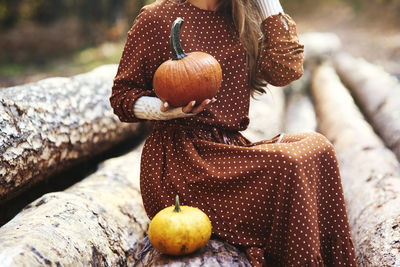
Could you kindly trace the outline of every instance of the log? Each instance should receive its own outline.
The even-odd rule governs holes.
[[[233,246],[228,243],[215,239],[211,239],[206,245],[205,247],[194,253],[186,256],[176,257],[164,255],[154,249],[152,249],[144,255],[143,259],[136,264],[136,267],[160,266],[189,267],[187,266],[200,267],[249,267],[253,266],[249,262],[244,253],[238,250]]]
[[[342,46],[340,38],[336,34],[328,32],[308,32],[300,35],[299,38],[300,42],[304,45],[304,49],[305,61],[306,65],[313,63],[315,61],[320,61],[326,58],[331,56],[336,53],[340,50]]]
[[[285,98],[284,89],[281,87],[276,87],[269,85],[266,89],[267,93],[262,95],[257,95],[251,98],[249,116],[250,122],[248,127],[249,128],[242,132],[245,137],[254,142],[271,138],[279,134],[283,131],[283,121],[285,110]]]
[[[399,248],[400,234],[400,165],[392,151],[386,148],[382,140],[376,135],[355,104],[353,99],[339,79],[332,66],[324,65],[316,69],[312,82],[312,90],[318,121],[318,129],[323,134],[334,144],[340,165],[344,194],[358,262],[362,266],[400,266],[400,252]]]
[[[15,217],[0,229],[0,266],[41,266],[45,265],[58,266],[130,266],[136,262],[135,254],[148,226],[149,221],[143,207],[139,187],[139,167],[141,148],[140,147],[121,157],[110,159],[101,164],[98,171],[64,191],[46,194],[30,204]]]
[[[111,93],[112,81],[117,69],[117,65],[109,65],[98,68],[91,72],[70,78],[52,78],[43,80],[39,82],[16,87],[4,88],[0,89],[0,203],[12,198],[40,180],[65,169],[74,164],[105,151],[117,143],[141,134],[142,130],[139,124],[131,124],[121,123],[113,113],[108,100]]]
[[[311,73],[307,70],[305,70],[304,75],[298,80],[293,82],[287,87],[286,92],[286,97],[287,101],[285,117],[284,124],[284,132],[289,133],[294,133],[316,131],[317,127],[316,115],[312,101],[309,95],[309,90],[311,79]]]
[[[393,150],[400,161],[400,82],[396,77],[389,74],[381,67],[370,63],[361,58],[355,58],[347,54],[340,54],[334,58],[334,65],[343,82],[347,85],[360,105],[363,111],[369,119],[376,130],[383,139],[388,147]]]

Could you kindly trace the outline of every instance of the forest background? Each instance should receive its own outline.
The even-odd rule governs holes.
[[[50,76],[67,76],[87,71],[99,65],[119,62],[126,35],[141,7],[154,1],[152,0],[0,0],[0,87],[9,86],[34,81]],[[395,75],[400,76],[400,41],[400,0],[281,0],[284,10],[294,18],[298,25],[299,33],[311,31],[328,31],[335,32],[342,40],[344,49],[358,56],[362,56],[381,65],[387,70]]]

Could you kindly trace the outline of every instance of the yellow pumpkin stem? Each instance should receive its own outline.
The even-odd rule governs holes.
[[[179,195],[176,195],[175,207],[174,212],[181,212],[179,200]]]

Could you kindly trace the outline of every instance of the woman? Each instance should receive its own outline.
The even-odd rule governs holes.
[[[110,100],[115,112],[122,122],[154,121],[154,130],[147,139],[142,153],[141,168],[141,191],[146,212],[151,219],[161,209],[174,204],[175,195],[179,194],[182,204],[199,207],[210,217],[213,227],[213,234],[233,244],[243,246],[253,266],[357,266],[343,196],[339,171],[333,146],[325,137],[317,133],[282,134],[268,140],[252,143],[239,133],[248,126],[249,97],[255,93],[262,93],[266,82],[276,86],[284,86],[302,76],[303,47],[298,41],[295,24],[289,16],[283,13],[279,0],[170,0],[159,0],[142,8],[129,33],[112,91]],[[172,23],[179,16],[185,21],[181,31],[181,42],[185,52],[202,51],[213,55],[220,63],[223,73],[222,85],[216,97],[199,103],[191,102],[185,107],[171,107],[157,98],[152,89],[152,78],[158,66],[170,58],[169,34]]]

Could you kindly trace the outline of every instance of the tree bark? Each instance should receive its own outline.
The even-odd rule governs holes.
[[[141,146],[133,151],[121,157],[108,160],[101,164],[98,171],[65,191],[46,194],[27,206],[12,220],[0,228],[0,261],[3,266],[41,266],[45,265],[58,266],[127,266],[135,263],[135,253],[147,229],[149,221],[143,207],[139,187],[139,166],[141,150]]]
[[[131,124],[121,123],[118,118],[114,115],[109,103],[111,92],[112,80],[116,72],[116,65],[109,65],[97,69],[89,73],[80,75],[70,78],[53,78],[34,83],[16,87],[4,88],[0,90],[0,203],[17,195],[31,185],[61,170],[65,169],[72,164],[105,151],[117,143],[141,133],[141,127],[137,124]]]
[[[384,71],[383,68],[373,65],[362,59],[356,59],[349,55],[345,54],[341,54],[340,56],[336,56],[334,61],[335,67],[344,83],[349,87],[364,112],[370,120],[376,130],[382,137],[389,148],[393,150],[400,161],[400,83],[397,78]]]
[[[144,267],[155,266],[159,267],[164,266],[185,267],[189,266],[198,267],[249,267],[253,266],[249,262],[245,254],[232,245],[221,240],[211,239],[202,249],[189,255],[179,257],[169,256],[162,254],[152,247],[138,263],[135,267]]]
[[[318,68],[314,75],[312,83],[312,90],[319,126],[319,131],[329,138],[335,146],[339,161],[346,204],[358,261],[361,266],[400,266],[400,257],[399,243],[400,237],[400,166],[394,154],[388,149],[374,132],[372,128],[364,119],[354,102],[350,94],[342,84],[334,70],[331,66],[325,65]]]

